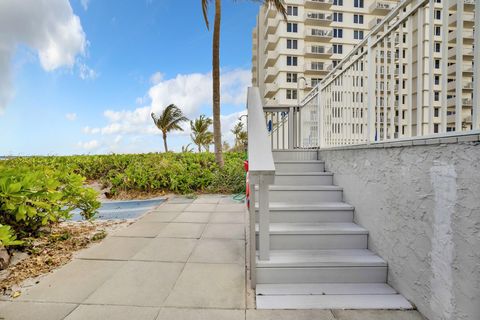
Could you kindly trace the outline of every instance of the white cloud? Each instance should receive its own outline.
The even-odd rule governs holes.
[[[160,72],[155,72],[150,78],[150,82],[154,85],[155,85],[161,82],[164,78],[164,74]]]
[[[90,0],[80,0],[82,6],[85,11],[87,11],[89,6]]]
[[[226,115],[221,115],[221,119],[222,135],[223,140],[228,142],[229,144],[233,145],[234,141],[234,136],[231,131],[242,115],[246,115],[247,114],[247,110],[243,110],[241,111]],[[246,117],[241,117],[241,121],[246,125]]]
[[[173,103],[182,108],[182,109],[187,116],[194,116],[201,106],[207,105],[212,103],[212,78],[211,73],[203,74],[199,73],[191,74],[178,74],[175,78],[161,81],[148,90],[152,102],[151,107],[154,112],[159,112],[166,106]],[[251,74],[250,70],[242,69],[236,69],[230,71],[222,72],[221,79],[221,100],[223,104],[230,104],[239,105],[245,103],[246,91],[251,82]]]
[[[46,1],[30,0],[1,0],[0,5],[0,111],[5,108],[13,96],[12,72],[11,61],[17,45],[23,44],[37,52],[42,68],[47,71],[51,71],[63,66],[71,67],[75,64],[77,55],[84,55],[86,50],[87,42],[79,17],[74,14],[68,0],[50,0]]]
[[[84,63],[79,63],[78,66],[79,71],[79,75],[82,80],[94,79],[98,77],[98,73],[96,71],[89,67]]]
[[[118,135],[132,134],[153,135],[161,134],[160,132],[153,124],[151,116],[151,112],[159,112],[167,105],[171,103],[176,103],[189,118],[194,118],[200,107],[204,106],[211,107],[211,91],[212,83],[210,74],[189,74],[185,75],[178,75],[174,79],[162,80],[153,86],[149,91],[152,102],[150,106],[139,107],[133,110],[123,110],[119,111],[107,110],[103,113],[108,123],[104,127],[98,128],[84,127],[83,132],[87,134]],[[222,73],[222,104],[244,105],[246,98],[246,90],[250,83],[250,70],[237,69]],[[234,113],[227,116],[222,116],[222,126],[227,129],[222,131],[228,135],[231,128],[238,117],[243,113]],[[171,133],[175,135],[188,135],[190,131],[189,123],[183,123],[184,132],[177,131]],[[145,102],[146,98],[142,98],[142,102],[137,99],[136,103]]]
[[[92,141],[82,142],[78,142],[77,146],[83,149],[91,151],[91,150],[98,149],[100,146],[100,144],[98,140],[90,140]]]
[[[75,121],[77,118],[77,114],[75,113],[67,113],[65,116],[66,119],[70,121]]]

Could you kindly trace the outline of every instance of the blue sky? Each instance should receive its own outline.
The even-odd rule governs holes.
[[[22,1],[4,0],[0,7],[0,88],[0,155],[64,154],[145,152],[162,151],[162,140],[149,115],[152,110],[158,112],[168,103],[177,103],[191,119],[201,114],[211,115],[211,32],[206,30],[201,11],[200,0],[183,1],[173,0],[51,0],[47,1],[29,0]],[[222,89],[223,97],[222,110],[225,138],[230,141],[233,137],[228,132],[240,113],[244,112],[246,87],[250,85],[251,35],[259,3],[224,0],[221,47]],[[168,138],[171,149],[178,150],[190,141],[187,129],[183,134],[174,133]]]

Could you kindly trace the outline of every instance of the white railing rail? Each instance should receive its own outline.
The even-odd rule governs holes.
[[[250,267],[252,284],[255,285],[256,242],[256,205],[258,204],[259,217],[258,258],[261,260],[269,260],[269,254],[270,239],[269,228],[269,185],[274,184],[275,171],[275,167],[269,138],[261,99],[259,89],[251,86],[248,90],[247,102],[248,118],[248,150],[250,197],[249,221],[250,241]],[[256,189],[258,185],[258,199],[255,199]]]
[[[480,130],[480,16],[474,9],[480,7],[480,1],[451,0],[438,3],[434,0],[404,0],[385,17],[310,93],[300,105],[300,139],[298,147],[309,148],[314,147],[327,148],[343,146],[444,136],[462,135]],[[317,123],[311,120],[317,116]]]

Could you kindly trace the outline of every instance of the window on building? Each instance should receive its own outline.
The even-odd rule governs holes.
[[[297,33],[298,31],[298,24],[296,23],[287,23],[287,32]]]
[[[287,89],[286,92],[286,99],[292,100],[293,99],[297,99],[297,90],[291,89]]]
[[[434,108],[434,117],[439,117],[439,110],[441,109],[437,108]]]
[[[435,59],[434,61],[435,69],[440,69],[440,60],[439,59]]]
[[[439,101],[440,99],[440,92],[436,91],[434,93],[434,101]]]
[[[357,24],[363,24],[364,22],[364,15],[356,14],[354,14],[354,23]]]
[[[362,30],[354,30],[354,39],[360,40],[364,38],[364,31]]]
[[[364,6],[364,0],[354,0],[354,7],[359,8],[363,8]]]
[[[436,85],[440,85],[440,77],[439,75],[435,75],[434,78],[434,84]]]
[[[319,83],[320,83],[322,79],[320,78],[312,78],[311,81],[312,87],[314,87]]]
[[[441,44],[439,42],[435,42],[434,47],[435,52],[440,53],[441,51]]]
[[[287,49],[298,49],[298,40],[294,39],[287,39]]]
[[[435,36],[441,36],[441,27],[439,26],[435,26]]]
[[[439,124],[434,124],[434,133],[439,133]]]
[[[440,20],[441,18],[441,10],[435,10],[435,19]]]
[[[333,15],[333,21],[336,22],[343,22],[343,13],[339,12],[334,12]]]
[[[298,78],[298,74],[296,73],[287,73],[287,80],[286,78],[287,83],[297,83]]]
[[[339,6],[343,6],[343,0],[333,0],[333,5]]]
[[[298,7],[296,6],[287,6],[287,15],[292,16],[298,16]]]
[[[340,61],[341,60],[332,60],[332,66],[335,68],[338,64]]]
[[[336,54],[343,54],[343,45],[339,44],[333,44],[333,53]]]
[[[336,38],[343,38],[343,29],[339,28],[333,28],[333,37]]]
[[[298,58],[295,56],[288,56],[286,57],[287,59],[287,66],[297,66],[298,64]]]

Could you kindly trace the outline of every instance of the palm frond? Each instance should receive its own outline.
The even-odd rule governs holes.
[[[212,0],[202,0],[202,10],[203,14],[207,29],[209,30],[209,23],[208,14],[208,10],[209,2]]]

